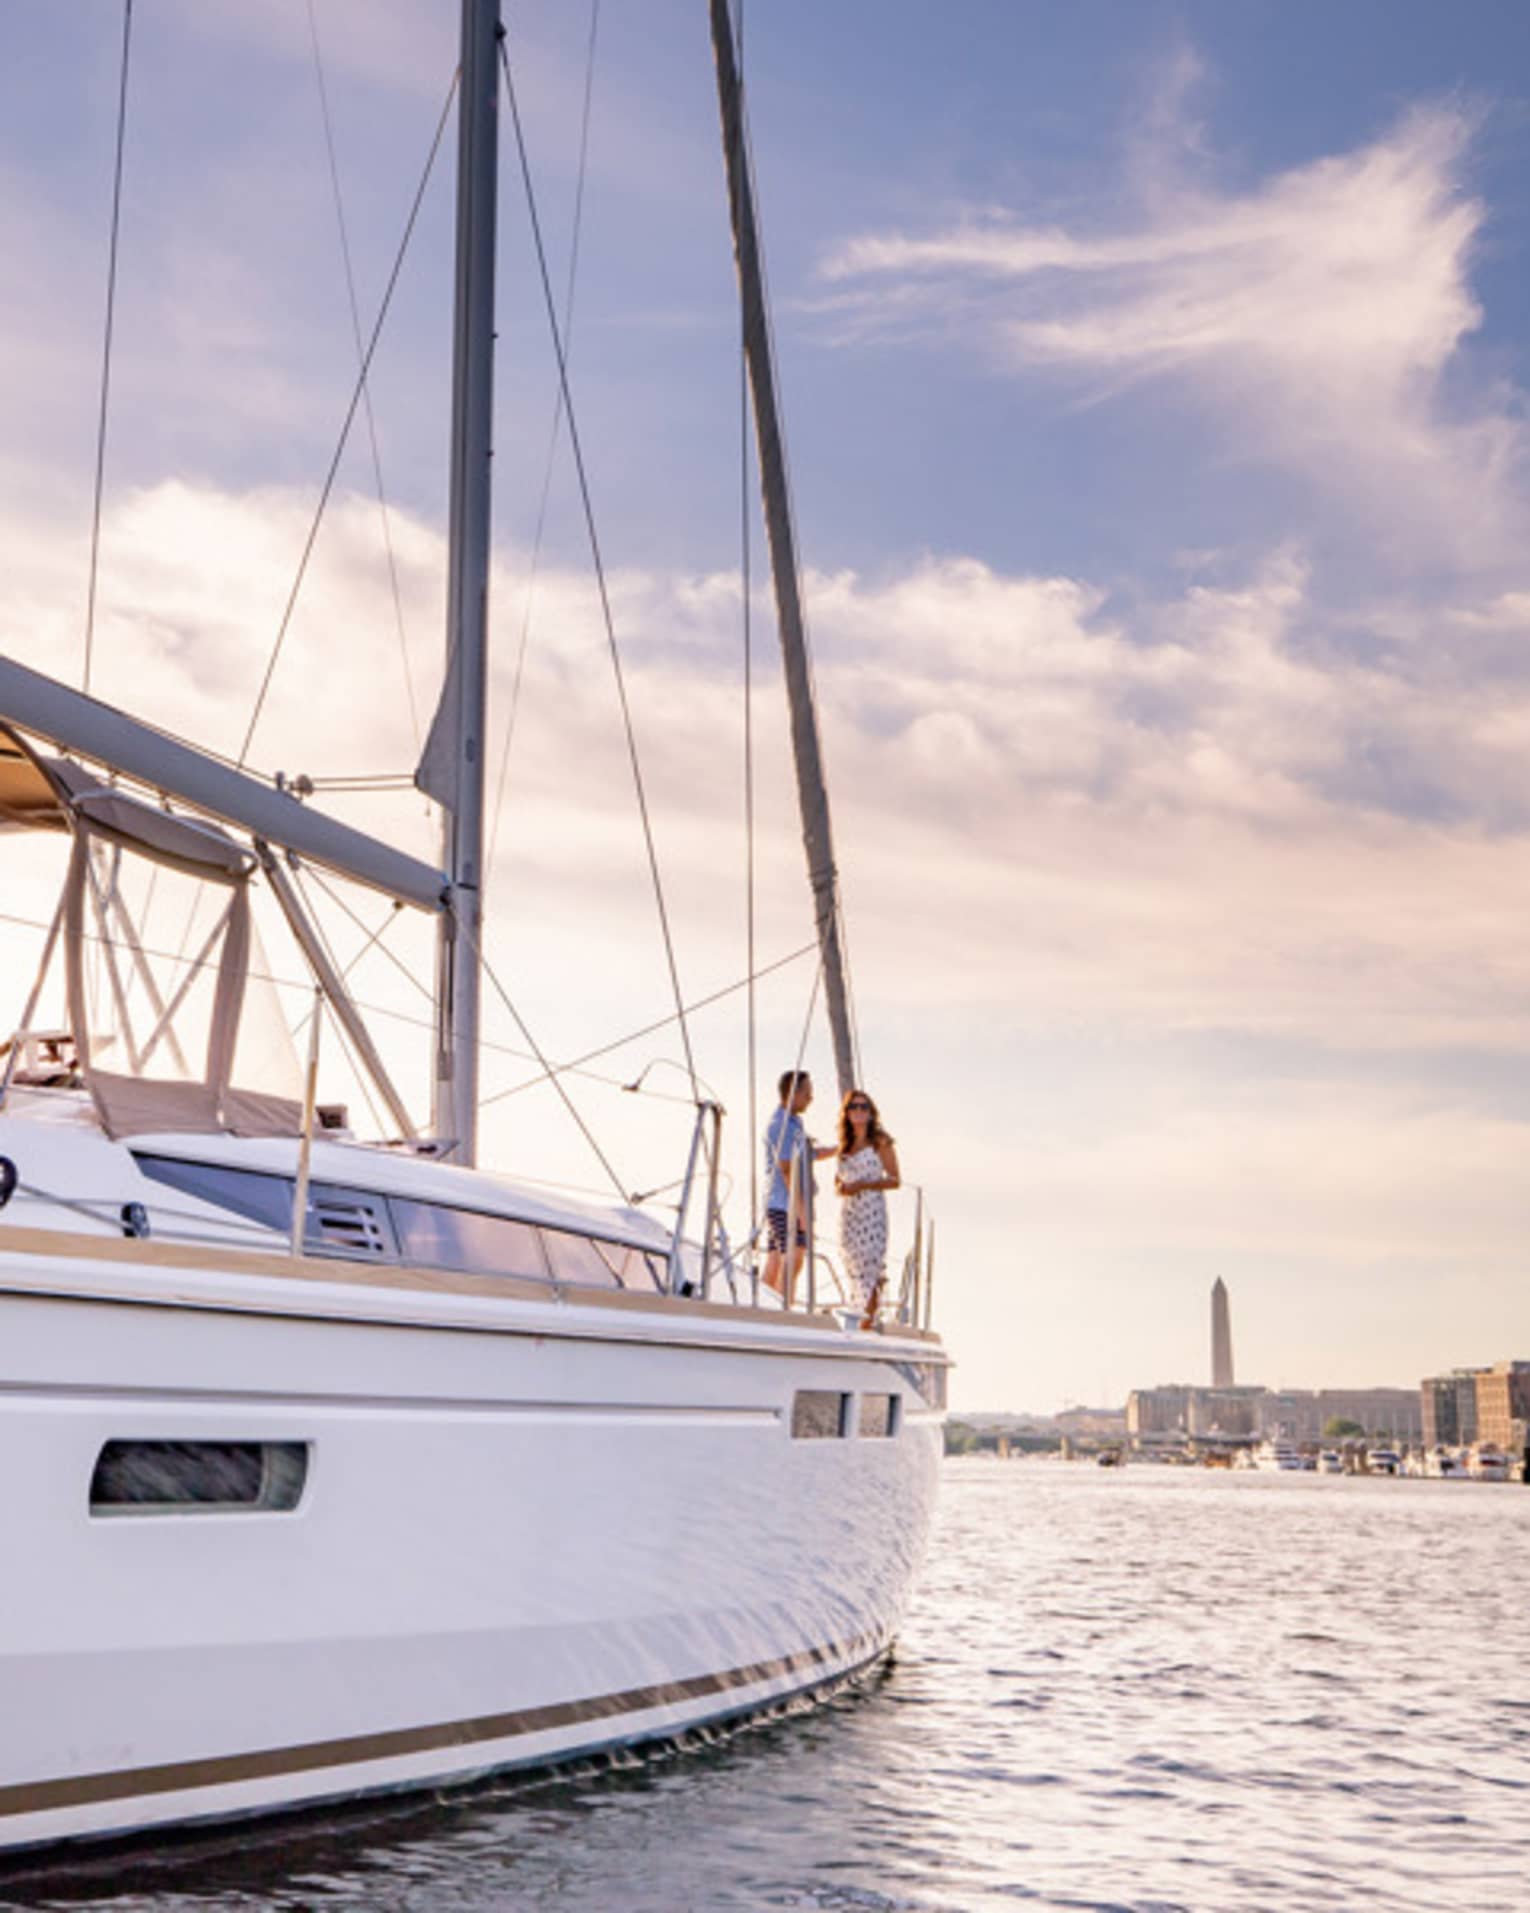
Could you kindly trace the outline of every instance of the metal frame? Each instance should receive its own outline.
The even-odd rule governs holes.
[[[676,1221],[667,1262],[667,1291],[673,1295],[683,1293],[683,1247],[685,1227],[700,1154],[705,1150],[707,1182],[706,1213],[703,1237],[699,1292],[701,1299],[708,1299],[714,1260],[726,1267],[727,1257],[714,1254],[720,1223],[718,1199],[723,1105],[706,1099],[696,1104],[696,1116],[678,1203]],[[707,1140],[708,1123],[711,1127],[710,1147]]]

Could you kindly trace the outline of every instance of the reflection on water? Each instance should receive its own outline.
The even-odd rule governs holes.
[[[77,1861],[68,1870],[0,1878],[0,1904],[81,1909],[396,1909],[440,1913],[526,1908],[1170,1908],[1520,1909],[1530,1902],[1530,1695],[1520,1611],[1530,1558],[1530,1491],[1508,1486],[968,1461],[948,1463],[936,1549],[894,1665],[821,1709],[736,1733],[701,1749],[585,1775],[498,1785],[457,1800],[391,1804]]]

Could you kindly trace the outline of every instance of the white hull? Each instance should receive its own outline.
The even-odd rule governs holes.
[[[891,1641],[922,1556],[935,1496],[942,1416],[921,1395],[930,1344],[659,1298],[507,1299],[310,1261],[296,1276],[218,1270],[205,1251],[56,1237],[32,1256],[9,1229],[0,1234],[0,1488],[8,1539],[0,1593],[0,1848],[285,1807],[369,1790],[419,1786],[643,1739],[756,1708],[864,1665]],[[88,1485],[104,1442],[128,1440],[308,1442],[309,1482],[295,1511],[92,1513]],[[792,1396],[802,1388],[899,1397],[895,1436],[793,1439]]]

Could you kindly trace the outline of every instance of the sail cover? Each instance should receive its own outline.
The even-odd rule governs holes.
[[[455,809],[458,799],[458,777],[457,762],[460,752],[461,722],[461,688],[456,649],[453,645],[449,658],[441,694],[415,774],[415,785],[422,793],[450,811]]]

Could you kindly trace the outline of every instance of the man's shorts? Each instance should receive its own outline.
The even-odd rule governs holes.
[[[784,1253],[787,1245],[788,1227],[788,1214],[786,1210],[769,1209],[766,1216],[770,1246],[774,1251]],[[805,1223],[799,1220],[797,1231],[797,1246],[806,1249],[808,1239]]]

